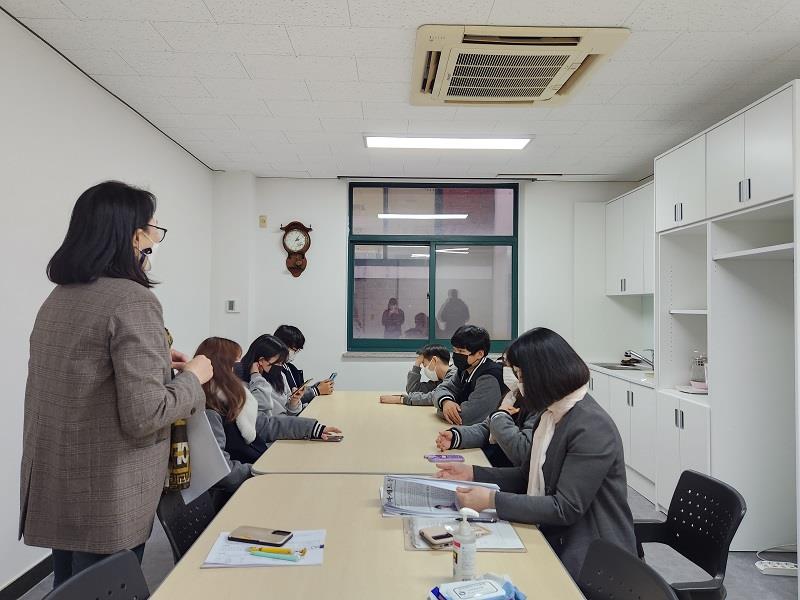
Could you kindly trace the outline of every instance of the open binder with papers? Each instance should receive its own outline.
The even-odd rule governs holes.
[[[398,475],[385,475],[380,492],[384,517],[385,516],[459,517],[459,508],[456,496],[456,489],[460,487],[483,487],[499,491],[499,487],[494,484],[446,480],[429,477],[421,477]],[[496,516],[495,510],[480,513],[480,517],[491,518]]]

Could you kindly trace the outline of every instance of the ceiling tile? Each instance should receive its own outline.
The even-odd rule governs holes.
[[[368,101],[363,103],[364,116],[368,119],[385,119],[383,118],[395,119],[399,118],[406,119],[432,119],[451,120],[455,117],[457,109],[454,107],[441,107],[437,106],[431,107],[412,106],[406,102],[372,102]]]
[[[207,135],[202,130],[190,128],[176,127],[164,128],[164,132],[174,139],[178,140],[183,143],[187,143],[203,141],[204,142],[210,141]]]
[[[515,120],[500,120],[492,133],[498,134],[514,134],[520,136],[542,134],[560,134],[562,135],[573,134],[583,129],[585,123],[578,121],[524,121],[513,119]]]
[[[190,115],[172,114],[168,115],[158,114],[147,114],[146,116],[161,128],[186,128],[206,130],[221,129],[235,129],[235,126],[230,117],[222,115]]]
[[[300,56],[343,56],[366,57],[392,57],[405,58],[412,56],[415,37],[415,29],[323,27],[300,27],[288,26],[288,32],[294,52]]]
[[[797,32],[800,28],[800,3],[793,1],[788,1],[779,11],[762,22],[757,29],[759,31],[786,31]]]
[[[308,100],[309,96],[305,81],[294,81],[282,80],[278,81],[263,79],[254,80],[213,78],[201,78],[202,83],[212,96],[220,98],[248,99],[287,100]]]
[[[757,32],[745,33],[723,32],[687,32],[680,35],[663,53],[658,56],[658,60],[679,60],[683,61],[700,60],[739,60],[748,61],[771,60],[785,53],[798,44],[798,36],[796,32]]]
[[[729,86],[740,81],[748,80],[752,74],[768,65],[768,61],[722,61],[716,60],[705,64],[699,70],[686,80],[686,83],[693,84],[701,84],[717,86]]]
[[[223,142],[241,140],[247,140],[252,142],[256,148],[267,145],[280,145],[288,143],[284,134],[279,131],[259,131],[243,130],[236,128],[231,121],[231,128],[227,129],[222,129],[200,130],[212,141]]]
[[[281,54],[290,55],[294,53],[284,26],[274,25],[223,24],[160,22],[153,25],[174,50],[181,52],[231,52],[260,54]]]
[[[541,107],[527,107],[509,106],[505,107],[491,106],[461,106],[457,107],[445,107],[438,110],[455,110],[455,119],[460,120],[474,119],[483,120],[524,120],[528,121],[539,120],[547,120],[552,115],[552,109]],[[441,118],[432,113],[432,116],[417,117],[420,118]]]
[[[89,50],[67,50],[62,52],[73,62],[85,72],[91,75],[135,75],[136,71],[115,51]]]
[[[711,31],[742,32],[751,31],[766,18],[776,13],[787,0],[703,0],[699,2],[690,0],[643,0],[630,17],[626,20],[625,25],[637,31],[652,30],[685,31]]]
[[[77,17],[58,0],[0,0],[0,5],[13,16],[18,19],[22,19],[29,18],[34,19],[38,18],[61,19],[74,19]]]
[[[120,97],[130,106],[140,113],[145,114],[179,114],[180,111],[169,101],[161,96],[147,95],[142,94],[138,95],[126,94]]]
[[[295,129],[288,129],[285,133],[286,137],[291,144],[311,144],[330,145],[338,150],[341,147],[345,147],[356,148],[363,152],[367,152],[364,144],[363,135],[356,133],[333,133],[318,131],[302,131]]]
[[[695,84],[691,85],[687,84],[681,86],[669,85],[633,85],[625,86],[619,93],[610,100],[608,104],[638,104],[642,105],[667,104],[683,104],[687,107],[714,101],[724,89],[716,89],[703,85]],[[635,119],[637,115],[630,115],[630,118]]]
[[[243,78],[247,78],[247,74],[235,54],[180,53],[176,52],[123,52],[121,57],[141,75],[162,76],[195,76]]]
[[[346,26],[350,24],[347,0],[204,0],[213,15],[215,21],[219,23],[285,24],[323,26]]]
[[[169,98],[170,102],[177,108],[180,113],[187,114],[239,115],[261,115],[268,116],[269,112],[264,101],[256,99],[207,98]]]
[[[373,58],[361,57],[356,59],[358,70],[358,80],[368,82],[410,82],[411,78],[412,62],[411,58]]]
[[[495,0],[490,17],[491,24],[508,25],[556,26],[587,27],[609,27],[620,26],[636,7],[640,0],[620,0],[608,1],[594,0],[590,2],[583,0],[541,0],[534,2],[527,0]]]
[[[269,163],[272,168],[278,170],[303,170],[305,165],[297,156],[285,153],[281,156],[277,157],[272,157],[269,159]]]
[[[618,94],[623,86],[622,84],[595,84],[590,82],[579,86],[569,99],[569,104],[573,105],[584,104],[601,104]]]
[[[599,120],[612,121],[616,120],[623,121],[633,118],[646,109],[645,102],[640,102],[634,97],[630,98],[626,97],[619,100],[625,100],[626,104],[573,105],[568,105],[551,109],[550,119],[555,120],[580,121]]]
[[[167,50],[168,45],[150,23],[127,21],[86,21],[62,19],[20,19],[30,28],[60,51],[73,50]]]
[[[226,157],[230,153],[240,153],[257,154],[256,147],[248,140],[242,139],[240,140],[232,140],[220,143],[219,142],[199,141],[192,144],[192,149],[200,151],[225,153]]]
[[[213,21],[211,15],[202,0],[115,0],[111,2],[104,0],[60,0],[81,19],[106,19],[122,21],[172,21],[195,22],[208,22]]]
[[[144,91],[156,95],[176,97],[208,97],[208,91],[196,78],[182,77],[116,76],[97,76],[97,80],[111,91],[124,96],[128,94],[135,95],[140,94]]]
[[[382,101],[405,101],[409,95],[409,88],[407,84],[400,82],[391,83],[363,82],[350,82],[310,81],[308,86],[312,99],[319,100]]]
[[[268,101],[267,105],[271,113],[275,116],[292,116],[316,118],[319,117],[349,117],[360,118],[362,114],[361,103],[352,101],[320,101],[316,102],[302,101]]]
[[[662,32],[640,31],[632,31],[625,43],[610,57],[615,61],[638,61],[651,60],[659,55],[679,37],[680,32]]]
[[[407,132],[408,128],[408,120],[398,119],[364,119],[342,118],[321,118],[323,130],[331,132],[360,132],[376,134],[402,134]]]
[[[482,137],[487,137],[491,135],[497,124],[497,121],[483,121],[475,120],[457,121],[435,120],[419,120],[413,119],[409,121],[408,133],[413,135],[425,137],[425,136],[458,135],[474,135]]]
[[[321,126],[318,119],[313,119],[298,117],[299,118],[251,116],[244,116],[231,116],[232,119],[240,129],[256,131],[264,130],[271,131],[321,131]]]
[[[401,7],[395,3],[377,2],[373,0],[349,0],[352,25],[360,27],[395,27],[416,28],[425,23],[448,24],[473,24],[486,22],[493,4],[492,0],[437,0],[433,2],[426,0],[404,0]]]
[[[295,80],[336,81],[356,81],[358,77],[355,58],[349,57],[304,57],[269,55],[256,55],[244,54],[239,56],[251,77],[256,78]]]

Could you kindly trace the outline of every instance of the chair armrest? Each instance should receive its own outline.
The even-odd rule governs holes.
[[[642,544],[651,542],[666,543],[668,539],[667,534],[669,530],[665,521],[647,520],[638,520],[634,522],[634,529],[636,540],[638,557],[643,558],[644,554]]]
[[[670,583],[670,586],[677,592],[712,592],[721,588],[723,583],[721,579],[717,578],[713,578],[708,580],[696,582],[690,582]]]

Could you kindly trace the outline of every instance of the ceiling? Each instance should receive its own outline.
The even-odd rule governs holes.
[[[500,173],[599,174],[602,180],[638,180],[651,174],[653,157],[800,74],[800,2],[796,0],[391,0],[35,0],[0,0],[0,5],[209,166],[220,170],[246,170],[265,177],[403,176],[408,177],[493,177]],[[583,86],[568,105],[556,108],[414,107],[408,101],[415,28],[427,23],[553,26],[624,26],[633,32],[622,48]],[[524,151],[437,151],[366,149],[363,140],[364,133],[381,135],[535,137]]]

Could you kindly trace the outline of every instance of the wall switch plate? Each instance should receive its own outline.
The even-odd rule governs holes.
[[[238,300],[234,299],[230,299],[225,301],[225,309],[226,313],[240,313],[239,309]]]
[[[268,223],[268,219],[266,215],[259,215],[259,228],[267,228]]]

